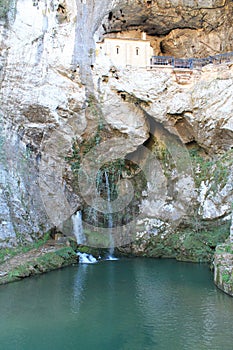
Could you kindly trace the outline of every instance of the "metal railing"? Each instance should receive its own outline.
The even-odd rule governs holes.
[[[217,64],[233,62],[233,52],[228,52],[228,53],[213,55],[215,56],[211,56],[204,58],[188,58],[190,59],[182,58],[175,58],[171,56],[152,56],[150,61],[150,65],[151,67],[155,66],[159,66],[164,67],[164,66],[171,67],[175,69],[177,68],[190,69],[199,69],[208,64]]]

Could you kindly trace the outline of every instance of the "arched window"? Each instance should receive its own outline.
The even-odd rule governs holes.
[[[116,48],[116,53],[119,54],[120,48],[118,45]]]
[[[139,49],[140,48],[136,47],[136,55],[139,55]]]

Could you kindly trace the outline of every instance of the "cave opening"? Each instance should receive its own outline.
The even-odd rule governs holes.
[[[148,1],[123,4],[122,2],[117,6],[111,10],[102,22],[101,27],[104,31],[102,31],[102,37],[122,37],[136,40],[140,39],[140,33],[145,32],[153,48],[155,56],[172,56],[176,58],[201,58],[233,51],[233,43],[231,39],[233,34],[233,29],[231,25],[231,18],[230,14],[233,10],[233,5],[232,1],[226,1],[224,5],[218,6],[210,5],[205,7],[200,4],[195,6],[191,4],[175,6],[170,2],[166,8],[157,2]],[[216,10],[217,16],[214,14]]]

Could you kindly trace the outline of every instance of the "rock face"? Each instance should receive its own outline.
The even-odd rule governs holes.
[[[218,246],[217,251],[215,254],[214,265],[215,272],[214,276],[214,280],[217,287],[223,291],[231,296],[233,296],[233,254],[232,245],[230,246],[226,244],[227,245],[224,245]]]
[[[1,238],[3,246],[37,237],[52,226],[58,226],[79,207],[80,201],[76,194],[70,191],[63,174],[66,170],[65,158],[71,149],[75,137],[80,141],[91,134],[97,122],[92,112],[91,96],[95,94],[91,69],[94,58],[94,42],[93,35],[103,15],[108,9],[108,1],[85,2],[73,1],[63,2],[54,0],[47,5],[47,1],[17,1],[17,8],[11,10],[8,20],[9,29],[7,31],[2,23],[1,56],[2,65],[1,98],[1,170],[2,174],[1,185]],[[130,107],[124,112],[131,115],[124,133],[131,133],[132,144],[127,151],[131,151],[147,138],[146,120],[142,119],[142,113],[138,112],[138,122],[134,115],[134,109]]]
[[[233,232],[233,215],[232,217],[229,239],[223,244],[217,246],[214,258],[214,281],[217,287],[225,292],[231,296],[233,296],[233,236],[232,238]]]
[[[230,62],[215,66],[210,64],[199,70],[190,71],[167,68],[152,69],[114,66],[107,56],[95,55],[95,41],[104,34],[122,31],[130,36],[138,34],[138,30],[146,31],[157,53],[187,56],[193,54],[200,56],[231,50],[231,30],[229,25],[232,9],[232,1],[98,1],[42,1],[17,0],[17,8],[12,8],[8,17],[8,27],[2,22],[1,29],[1,79],[0,170],[1,174],[0,191],[0,248],[36,239],[52,226],[58,228],[69,234],[72,229],[67,222],[72,214],[80,208],[86,208],[92,221],[87,230],[90,236],[100,228],[94,228],[95,214],[101,207],[108,216],[100,229],[107,229],[111,226],[115,244],[122,246],[121,251],[152,256],[166,256],[195,261],[210,260],[216,245],[227,237],[233,198],[233,162],[232,158],[233,136],[232,102],[233,66]],[[120,170],[118,178],[122,184],[118,192],[119,197],[109,206],[101,195],[109,180],[106,175]],[[100,180],[91,173],[108,162]],[[99,192],[88,181],[83,189],[84,177],[101,183]],[[193,49],[187,48],[187,42],[197,39],[198,43]],[[86,170],[81,182],[77,179],[79,169]],[[124,214],[120,224],[116,213],[124,209]],[[105,245],[99,237],[93,244]],[[118,159],[124,159],[124,167]],[[205,38],[207,45],[200,44]],[[133,197],[134,205],[129,206]],[[134,174],[136,179],[132,185]]]
[[[156,1],[130,0],[128,1],[120,1],[109,13],[103,23],[104,30],[109,33],[123,31],[138,30],[147,32],[151,37],[153,45],[158,54],[171,55],[178,57],[192,56],[203,57],[220,52],[232,51],[231,32],[232,1],[224,0],[162,0]]]

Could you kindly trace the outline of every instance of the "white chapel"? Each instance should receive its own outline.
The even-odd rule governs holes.
[[[100,42],[96,42],[96,52],[97,56],[103,54],[109,57],[109,58],[115,66],[125,66],[142,67],[146,67],[150,65],[150,60],[153,55],[153,49],[151,46],[150,41],[146,39],[146,33],[142,33],[141,39],[126,38],[116,37],[106,37]]]

